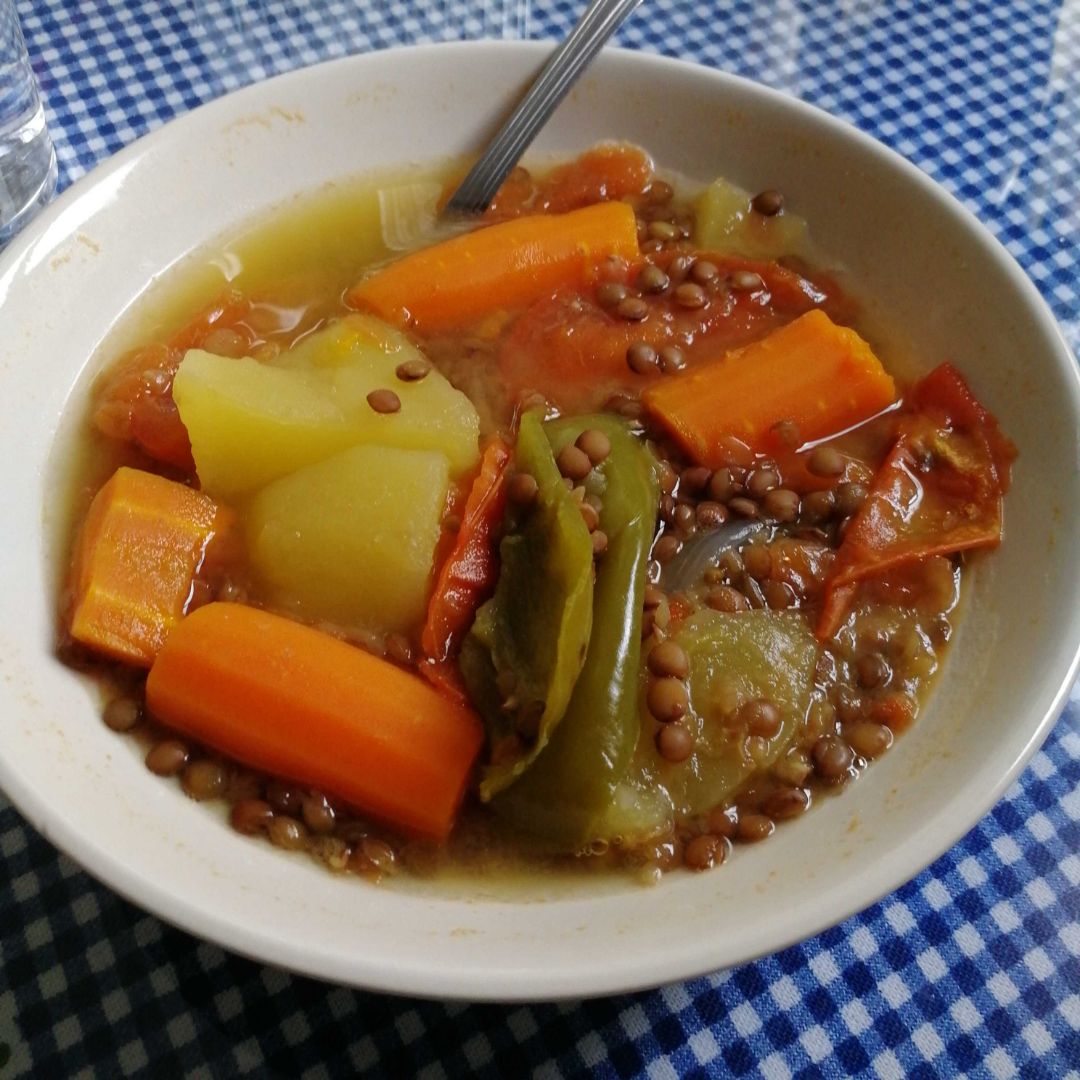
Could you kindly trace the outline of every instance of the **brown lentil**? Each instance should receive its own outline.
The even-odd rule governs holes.
[[[710,589],[705,598],[706,605],[715,610],[731,613],[749,611],[750,604],[745,595],[730,585],[720,585]]]
[[[298,850],[304,847],[307,840],[307,831],[301,822],[294,818],[284,815],[274,815],[268,827],[268,835],[271,842],[286,850]]]
[[[771,610],[783,610],[791,607],[795,602],[795,597],[792,588],[783,582],[775,579],[766,579],[761,585],[766,604]]]
[[[243,835],[254,835],[268,828],[273,818],[273,811],[269,804],[262,799],[254,798],[247,798],[234,803],[230,813],[230,820],[232,827]]]
[[[746,572],[756,579],[761,580],[768,577],[772,569],[772,556],[768,547],[762,543],[752,543],[745,546],[741,552],[742,559]]]
[[[646,192],[646,197],[651,204],[658,205],[670,202],[674,196],[674,190],[671,184],[659,179],[654,179],[650,184]]]
[[[682,349],[674,345],[668,345],[658,349],[658,360],[661,372],[665,374],[673,374],[686,369],[686,362],[685,355]]]
[[[695,837],[686,844],[683,854],[684,865],[691,870],[702,871],[710,869],[723,863],[726,857],[726,842],[721,838],[707,833]]]
[[[731,468],[725,467],[716,470],[713,474],[709,484],[708,493],[711,499],[721,502],[726,502],[738,493],[738,488],[732,477]]]
[[[579,507],[580,512],[590,533],[594,532],[599,527],[600,517],[598,511],[589,503],[583,501]]]
[[[396,857],[393,848],[384,841],[370,836],[363,838],[350,859],[350,868],[361,874],[370,875],[374,874],[380,876],[391,872],[395,869]]]
[[[664,292],[668,287],[670,283],[668,276],[661,268],[650,263],[643,267],[637,278],[637,286],[643,293],[656,294]]]
[[[602,431],[590,428],[583,431],[578,437],[575,444],[577,448],[584,452],[594,466],[604,461],[609,455],[612,449],[609,437]]]
[[[728,518],[728,511],[722,504],[712,501],[702,501],[697,508],[697,524],[703,528],[715,528],[725,523]]]
[[[682,542],[678,537],[666,533],[656,540],[653,546],[652,555],[658,562],[665,563],[678,554],[682,547]]]
[[[144,761],[149,770],[159,776],[168,777],[177,775],[185,766],[189,760],[190,752],[186,744],[174,739],[165,739],[155,744],[148,752]]]
[[[592,469],[592,463],[587,454],[575,445],[567,445],[559,453],[556,460],[560,473],[566,478],[576,482],[584,479]]]
[[[751,201],[751,206],[754,211],[762,216],[771,217],[781,212],[784,202],[784,197],[780,191],[773,189],[766,189],[755,195]]]
[[[646,701],[649,710],[655,718],[665,724],[669,724],[685,716],[689,708],[689,700],[686,688],[681,679],[670,677],[655,678],[648,687]]]
[[[797,424],[793,420],[784,419],[773,425],[771,430],[787,449],[796,449],[801,443],[801,432]]]
[[[839,736],[832,734],[821,735],[813,745],[811,755],[817,774],[827,781],[837,781],[847,776],[854,762],[854,755],[850,747]]]
[[[631,394],[623,393],[614,393],[605,402],[603,408],[607,411],[631,420],[639,419],[643,412],[643,408],[639,400]]]
[[[867,759],[875,759],[891,747],[894,737],[891,729],[885,725],[870,721],[863,721],[847,726],[844,730],[845,737],[854,752]]]
[[[829,446],[819,446],[810,452],[807,459],[807,468],[813,475],[821,477],[836,477],[843,474],[846,462],[844,457],[836,448]]]
[[[731,273],[728,280],[731,288],[741,291],[756,291],[764,288],[764,282],[759,273],[746,270],[738,270]]]
[[[644,590],[643,606],[646,610],[658,607],[663,602],[666,600],[666,593],[657,586],[651,583],[646,583]]]
[[[627,350],[626,358],[628,367],[636,374],[642,375],[659,374],[659,366],[657,352],[652,346],[642,340],[632,344]]]
[[[736,835],[739,840],[745,843],[755,843],[767,839],[775,830],[775,823],[770,817],[759,813],[749,813],[740,815],[737,826]]]
[[[181,785],[186,794],[197,801],[204,801],[222,796],[227,791],[229,780],[228,769],[219,761],[211,759],[200,759],[191,762],[185,767],[181,776]]]
[[[617,282],[603,282],[596,287],[596,299],[599,304],[604,307],[614,308],[631,294],[625,285]]]
[[[681,723],[670,723],[661,727],[656,736],[656,743],[658,751],[666,761],[677,764],[686,760],[693,753],[694,741],[692,733]]]
[[[384,414],[392,414],[400,411],[401,403],[400,399],[394,391],[384,388],[374,390],[367,395],[367,402],[371,409],[377,413]]]
[[[527,506],[532,504],[538,496],[539,487],[535,477],[528,473],[519,472],[512,475],[508,483],[507,492],[508,498],[514,503],[520,506]]]
[[[591,533],[592,548],[594,557],[598,557],[604,554],[607,550],[609,541],[606,533],[599,529]]]
[[[617,317],[630,322],[641,322],[648,316],[649,310],[648,303],[640,297],[628,296],[616,305],[614,313]]]
[[[681,307],[693,310],[704,307],[708,301],[708,297],[701,285],[691,281],[686,281],[676,287],[673,294],[675,302]]]
[[[103,712],[103,720],[107,727],[116,732],[129,732],[140,722],[143,712],[142,702],[137,697],[125,695],[114,698],[108,702]]]
[[[777,488],[766,493],[762,503],[762,508],[766,516],[776,521],[785,523],[794,521],[799,517],[800,503],[799,495],[795,491],[785,488]]]
[[[786,820],[799,816],[809,808],[810,802],[809,792],[800,787],[785,787],[778,789],[771,793],[762,801],[761,808],[772,820]]]
[[[669,278],[674,282],[681,281],[688,273],[693,261],[688,255],[678,255],[672,258],[668,264],[667,271]]]
[[[691,466],[682,470],[680,477],[680,492],[696,494],[704,490],[708,485],[712,476],[711,470],[703,466]]]
[[[673,515],[674,524],[681,531],[685,533],[691,533],[696,525],[697,519],[695,509],[688,504],[682,503],[675,507]]]
[[[835,491],[837,512],[842,516],[847,517],[856,512],[862,505],[868,494],[866,486],[856,482],[842,482],[836,486]]]
[[[647,657],[647,664],[650,672],[659,677],[673,677],[679,679],[684,679],[688,676],[690,668],[689,658],[683,647],[672,641],[667,641],[652,648]]]
[[[873,689],[887,683],[892,673],[890,666],[880,654],[874,653],[869,653],[860,656],[856,662],[856,668],[860,685],[867,689]]]
[[[812,492],[803,497],[800,506],[800,515],[803,520],[810,523],[818,523],[826,521],[832,514],[835,508],[835,496],[831,488]]]
[[[303,794],[299,789],[279,780],[272,780],[267,784],[266,794],[267,800],[275,812],[287,814],[299,811],[302,803]]]
[[[427,360],[417,357],[404,362],[395,368],[395,373],[398,379],[407,382],[414,382],[424,379],[432,369],[432,365]]]
[[[679,475],[670,463],[666,461],[661,461],[659,471],[659,482],[661,492],[666,495],[671,495],[679,481]]]
[[[708,285],[716,280],[719,275],[719,270],[715,263],[704,259],[696,259],[690,268],[689,273],[689,277],[695,282],[700,285]]]
[[[779,475],[772,469],[758,468],[750,472],[745,481],[745,490],[748,495],[756,499],[762,499],[770,491],[777,487],[779,483]]]
[[[313,792],[304,797],[301,806],[303,822],[312,833],[319,835],[325,835],[331,833],[335,829],[336,817],[335,812],[325,796],[320,793]]]
[[[735,835],[737,827],[737,817],[733,816],[734,811],[721,807],[716,807],[707,814],[706,825],[709,832],[716,836],[729,838]]]
[[[655,220],[649,223],[648,230],[648,235],[653,239],[664,241],[669,241],[679,238],[680,229],[673,223],[661,220]]]
[[[753,520],[759,516],[758,504],[751,499],[743,497],[735,497],[728,502],[728,506],[731,511],[742,517]]]
[[[747,701],[739,708],[736,719],[740,724],[744,725],[751,734],[765,738],[771,738],[778,734],[781,728],[782,715],[777,705],[764,697]]]

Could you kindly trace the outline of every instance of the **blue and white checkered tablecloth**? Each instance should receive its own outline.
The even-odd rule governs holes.
[[[830,931],[758,962],[658,991],[581,1003],[508,1007],[455,1005],[400,999],[336,988],[254,964],[172,929],[101,888],[29,827],[0,795],[0,1077],[251,1074],[309,1078],[355,1074],[445,1076],[673,1075],[1080,1077],[1080,696],[1077,691],[1043,749],[997,807],[960,844],[902,889]],[[623,45],[690,58],[778,86],[848,119],[909,157],[958,196],[1001,238],[1043,292],[1075,350],[1080,346],[1080,2],[1076,0],[737,0],[717,6],[689,0],[648,0],[619,35]],[[404,43],[482,37],[561,38],[579,10],[579,0],[175,0],[17,0],[57,145],[62,184],[175,115],[243,84],[322,59]]]

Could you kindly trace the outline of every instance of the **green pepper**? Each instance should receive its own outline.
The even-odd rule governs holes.
[[[588,844],[631,760],[639,731],[638,709],[641,624],[647,560],[655,529],[659,494],[655,459],[624,423],[611,416],[595,415],[548,422],[545,429],[555,454],[589,428],[602,430],[611,440],[611,454],[593,470],[585,485],[601,497],[600,526],[609,539],[607,549],[598,562],[593,609],[593,625],[583,666],[564,717],[530,768],[491,802],[498,813],[516,827],[536,835],[548,845],[561,850],[574,850]]]
[[[486,719],[492,756],[479,787],[484,800],[514,782],[540,753],[565,712],[584,660],[592,623],[593,557],[589,531],[557,468],[539,413],[529,412],[522,419],[517,442],[515,468],[536,478],[538,496],[500,545],[501,569],[494,597],[481,607],[463,646],[459,665],[470,696]]]

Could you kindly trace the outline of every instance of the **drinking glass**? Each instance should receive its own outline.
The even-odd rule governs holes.
[[[4,246],[53,196],[57,180],[57,164],[36,82],[19,25],[13,0],[0,0],[0,247]]]

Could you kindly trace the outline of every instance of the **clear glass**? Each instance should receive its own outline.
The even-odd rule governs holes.
[[[53,196],[57,180],[57,164],[36,82],[18,22],[13,0],[0,0],[0,247],[6,244]]]

